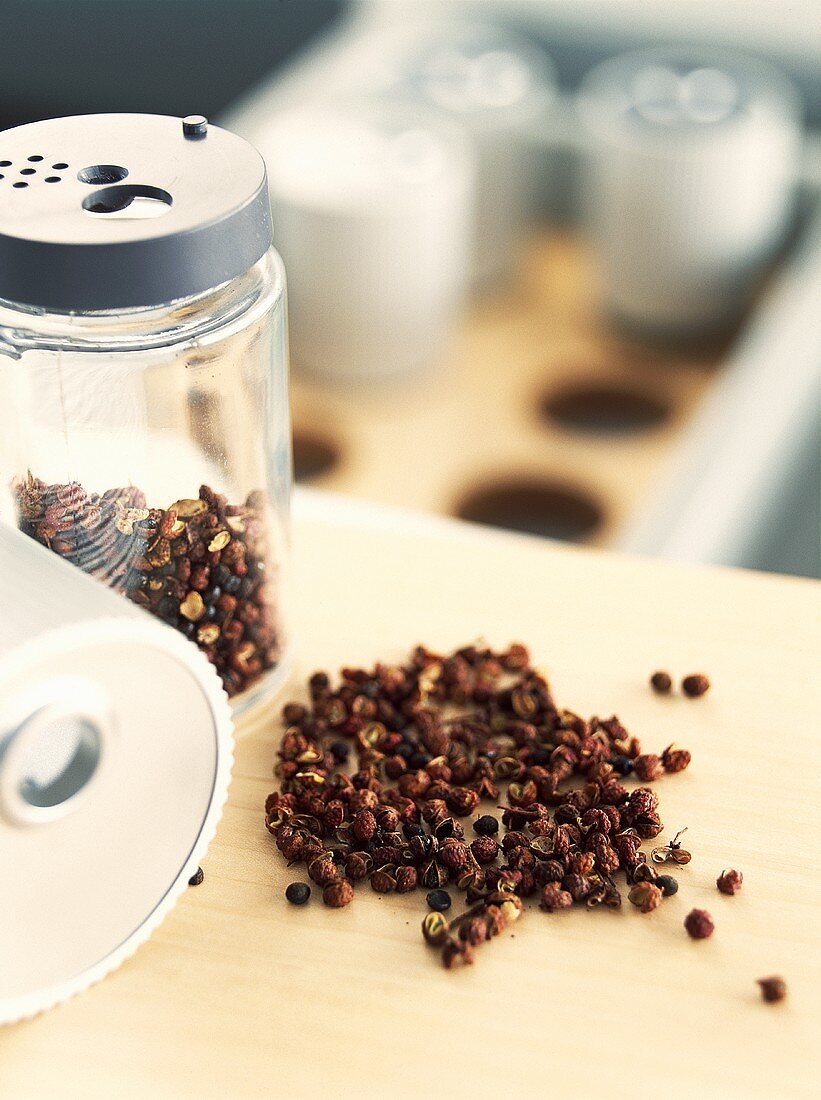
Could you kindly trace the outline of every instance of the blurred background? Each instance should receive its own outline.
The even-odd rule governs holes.
[[[275,236],[289,279],[296,473],[299,481],[362,497],[555,538],[676,559],[818,575],[821,489],[821,13],[815,0],[792,3],[608,0],[264,0],[6,0],[0,8],[0,122],[3,128],[45,117],[99,111],[200,112],[254,142],[268,163]]]

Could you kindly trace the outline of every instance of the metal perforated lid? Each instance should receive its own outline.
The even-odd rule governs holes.
[[[272,241],[265,166],[257,151],[240,137],[208,124],[202,116],[175,117],[134,114],[82,115],[38,122],[0,132],[0,299],[60,311],[94,311],[154,306],[204,292],[243,273],[265,254]]]

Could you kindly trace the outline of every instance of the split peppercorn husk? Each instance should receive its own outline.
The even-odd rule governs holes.
[[[688,767],[690,756],[684,749],[649,755],[615,716],[586,718],[558,706],[544,677],[532,666],[527,649],[518,643],[501,652],[470,645],[444,656],[418,645],[403,665],[380,663],[371,669],[343,668],[337,688],[325,672],[316,672],[309,680],[310,705],[292,701],[283,708],[284,731],[275,768],[280,787],[266,799],[265,824],[288,863],[307,863],[309,876],[324,887],[326,904],[336,904],[341,881],[348,901],[356,883],[367,880],[377,893],[424,891],[433,897],[446,888],[464,893],[468,910],[450,921],[440,912],[428,913],[423,922],[424,939],[440,949],[445,967],[471,963],[476,946],[497,935],[522,913],[525,898],[534,898],[548,913],[575,906],[618,908],[622,899],[616,876],[623,874],[645,913],[661,904],[663,891],[656,886],[642,844],[663,832],[658,797],[646,782]],[[621,780],[632,772],[642,785],[626,788]]]
[[[742,886],[743,878],[742,873],[734,869],[725,869],[718,877],[716,881],[717,888],[721,893],[732,896],[739,892]]]
[[[50,485],[30,475],[13,483],[20,530],[194,640],[215,668],[229,697],[244,691],[280,658],[279,630],[273,609],[267,533],[262,494],[250,493],[243,505],[233,505],[207,485],[201,486],[197,497],[179,499],[165,508],[149,507],[143,492],[133,486],[109,489],[101,495],[87,492],[78,482]]]

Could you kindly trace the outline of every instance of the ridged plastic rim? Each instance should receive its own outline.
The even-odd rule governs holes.
[[[130,635],[149,645],[165,651],[189,670],[201,685],[214,718],[217,756],[211,800],[199,835],[183,867],[162,898],[130,936],[93,966],[67,981],[37,992],[0,1001],[0,1026],[24,1021],[64,1002],[103,979],[133,955],[163,921],[187,887],[190,879],[202,860],[216,832],[227,798],[234,756],[233,722],[227,696],[214,669],[199,650],[168,627],[130,618],[103,619],[84,625],[83,634],[91,641],[109,641],[115,626],[118,640],[122,640],[121,626],[127,620]],[[36,652],[40,658],[64,652],[63,634],[74,628],[68,627],[50,631],[36,639]],[[26,644],[4,661],[4,679],[12,678],[25,667],[28,653],[35,646]]]

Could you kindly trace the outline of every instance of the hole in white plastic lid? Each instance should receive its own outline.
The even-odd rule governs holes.
[[[22,692],[11,704],[11,709],[0,716],[0,810],[16,825],[36,825],[52,822],[64,816],[84,801],[85,792],[92,787],[114,727],[115,716],[109,696],[97,683],[78,677],[56,677]]]
[[[89,214],[108,218],[141,219],[158,217],[168,212],[173,202],[172,196],[161,188],[137,184],[122,184],[103,188],[87,195],[82,202],[83,209]]]
[[[47,721],[28,747],[19,765],[21,776],[18,786],[19,795],[27,805],[37,808],[50,808],[61,805],[77,795],[90,781],[100,761],[102,740],[98,725],[86,715],[61,715]]]

